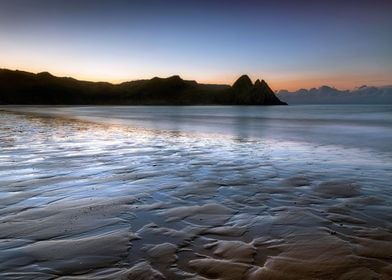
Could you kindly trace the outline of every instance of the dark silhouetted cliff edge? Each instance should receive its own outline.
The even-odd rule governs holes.
[[[253,84],[249,77],[245,75],[240,77],[232,86],[208,84],[200,84],[195,81],[184,80],[177,76],[166,78],[155,78],[148,80],[140,80],[115,84],[103,82],[94,82],[82,81],[71,78],[59,77],[54,76],[47,72],[35,74],[29,72],[0,69],[0,104],[75,105],[287,105],[279,100],[264,80],[258,80]]]

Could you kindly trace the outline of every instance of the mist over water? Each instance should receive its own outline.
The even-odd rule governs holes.
[[[392,277],[392,199],[391,195],[392,165],[392,106],[341,105],[303,106],[259,107],[245,106],[227,107],[1,107],[0,116],[0,279],[11,279],[166,279],[388,279]]]

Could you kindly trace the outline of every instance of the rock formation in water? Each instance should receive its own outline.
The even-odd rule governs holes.
[[[251,80],[247,75],[243,75],[233,84],[232,89],[234,92],[234,103],[241,105],[287,105],[287,104],[279,100],[276,96],[272,90],[264,80],[258,80],[253,84]]]
[[[208,84],[200,84],[195,81],[184,80],[178,76],[174,76],[167,78],[155,78],[148,80],[140,80],[115,84],[99,82],[80,81],[72,78],[56,77],[47,72],[35,74],[27,72],[0,69],[0,104],[8,104],[87,105],[285,105],[286,103],[280,101],[264,80],[257,80],[254,85],[247,75],[241,76],[232,86]]]

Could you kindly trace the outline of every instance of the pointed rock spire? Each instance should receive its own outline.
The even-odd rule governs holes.
[[[259,79],[257,79],[254,85],[255,88],[260,88],[261,87],[261,83]]]
[[[253,84],[250,78],[246,75],[242,75],[240,78],[239,77],[235,83],[234,83],[232,87],[236,90],[241,90],[239,91],[246,90],[250,89],[253,85]]]
[[[233,103],[243,105],[282,105],[286,103],[280,101],[275,95],[273,91],[269,86],[264,80],[257,79],[253,85],[251,79],[247,75],[243,75],[234,83],[232,87],[233,97]]]

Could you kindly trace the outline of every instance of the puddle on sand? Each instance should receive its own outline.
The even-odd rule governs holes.
[[[259,139],[237,140],[210,134],[170,133],[57,118],[0,113],[0,279],[296,279],[392,279],[392,204],[390,188],[392,166],[390,158],[354,149],[342,149],[330,146],[317,146],[294,142],[277,142]]]

